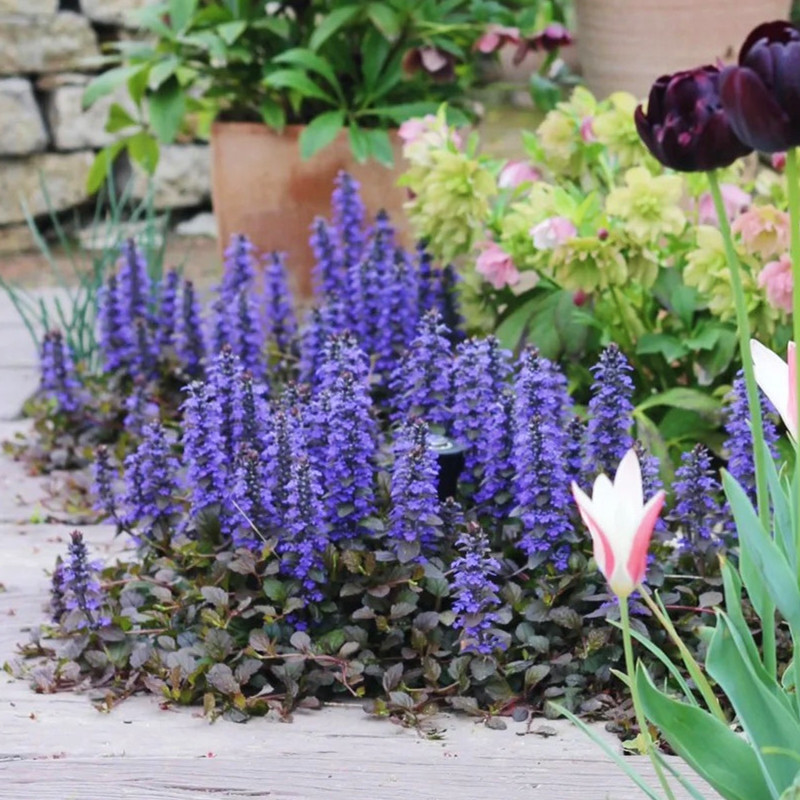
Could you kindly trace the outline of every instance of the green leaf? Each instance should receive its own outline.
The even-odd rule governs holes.
[[[235,20],[218,25],[216,29],[219,36],[227,45],[232,45],[247,28],[247,22],[240,20]]]
[[[109,109],[108,119],[106,123],[105,130],[110,133],[115,133],[125,128],[138,124],[136,120],[118,103],[113,103]]]
[[[340,29],[348,23],[358,14],[361,9],[360,4],[354,4],[334,10],[320,21],[316,26],[309,42],[310,48],[315,51],[319,50],[324,43]]]
[[[367,14],[370,20],[386,39],[393,39],[400,33],[401,23],[396,13],[388,4],[377,2],[370,4],[367,9]]]
[[[87,180],[87,192],[94,195],[103,185],[109,173],[113,163],[121,151],[127,145],[127,139],[121,139],[104,148],[97,153],[88,173]]]
[[[700,708],[677,701],[660,692],[653,683],[645,667],[640,662],[636,670],[635,681],[645,716],[656,726],[673,749],[706,781],[727,800],[751,800],[771,797],[772,793],[762,773],[760,764],[751,746],[722,722]]]
[[[724,329],[714,325],[708,325],[696,331],[692,336],[685,340],[686,346],[693,350],[711,350],[715,348],[724,330]]]
[[[341,86],[333,68],[327,60],[311,50],[304,48],[293,48],[282,53],[271,60],[276,63],[297,66],[309,71],[314,72],[325,78],[334,90],[341,96]]]
[[[93,79],[86,88],[82,97],[82,108],[87,108],[101,98],[109,94],[133,77],[149,69],[150,64],[138,64],[134,65],[117,67],[102,73]]]
[[[424,101],[399,104],[387,106],[369,108],[368,112],[370,116],[376,116],[389,119],[396,123],[400,124],[410,118],[430,114],[435,114],[438,108],[438,104],[434,102]]]
[[[150,125],[160,141],[170,143],[176,138],[184,118],[186,105],[186,94],[173,76],[149,97]]]
[[[746,588],[758,610],[756,599],[764,590],[794,631],[800,631],[800,589],[797,575],[790,566],[784,554],[763,526],[745,491],[726,469],[722,473],[724,490],[734,516],[741,546],[746,553],[748,562],[752,564],[753,574],[743,574]],[[764,620],[764,624],[773,624],[771,620]]]
[[[364,131],[368,141],[370,155],[377,161],[385,166],[390,167],[394,166],[394,150],[388,132],[380,129],[370,129]]]
[[[391,49],[391,44],[376,31],[369,31],[364,38],[361,45],[361,68],[368,94],[376,86],[382,69]]]
[[[682,358],[687,352],[687,347],[681,340],[674,336],[661,333],[647,333],[640,337],[637,343],[636,350],[637,354],[661,354],[668,363]]]
[[[348,129],[348,133],[351,150],[355,159],[359,163],[363,163],[368,160],[370,153],[370,143],[365,131],[354,124],[351,124]]]
[[[268,126],[273,128],[280,132],[285,127],[286,121],[285,111],[281,105],[267,97],[259,108],[262,119]]]
[[[761,764],[762,772],[771,789],[770,795],[774,797],[791,784],[797,772],[797,764],[783,754],[764,754],[763,748],[795,749],[800,738],[800,727],[791,702],[772,677],[766,673],[760,661],[753,663],[724,612],[719,611],[716,628],[708,649],[706,664],[709,672],[725,693],[734,709],[750,743],[750,749]],[[732,751],[727,757],[732,763],[739,757]],[[762,792],[750,797],[766,797]]]
[[[169,20],[171,28],[177,32],[184,31],[190,24],[195,13],[196,13],[198,0],[169,0],[168,6]]]
[[[332,104],[336,102],[334,97],[313,82],[305,72],[295,69],[283,69],[268,74],[263,81],[265,85],[278,89],[293,89],[305,97],[309,97],[325,101]]]
[[[159,155],[159,149],[157,140],[150,134],[144,131],[142,131],[128,138],[127,144],[128,151],[132,159],[137,163],[149,174],[153,174],[157,166]]]
[[[176,72],[180,62],[177,56],[171,55],[155,64],[150,71],[148,78],[148,86],[151,90],[155,91]]]
[[[686,387],[676,387],[652,396],[643,401],[636,407],[636,411],[641,412],[654,407],[667,406],[704,413],[715,413],[719,410],[720,402],[703,391]]]
[[[308,124],[299,137],[301,156],[304,160],[309,158],[317,152],[334,141],[344,126],[344,112],[339,110],[322,113]]]

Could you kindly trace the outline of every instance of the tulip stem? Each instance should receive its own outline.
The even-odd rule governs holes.
[[[793,340],[800,345],[800,177],[798,173],[798,160],[796,148],[790,148],[786,155],[786,166],[785,170],[787,185],[788,206],[790,222],[790,253],[792,265],[793,281]],[[800,516],[798,516],[798,528],[795,533],[796,539],[800,545]],[[800,465],[800,449],[796,453],[796,465]],[[797,370],[797,382],[800,389],[800,370]],[[796,499],[800,509],[800,498]],[[800,399],[800,392],[796,396]]]
[[[765,531],[771,531],[766,455],[760,398],[750,346],[751,332],[739,261],[735,248],[717,174],[713,171],[707,173],[711,192],[718,219],[719,228],[723,238],[733,292],[741,357],[746,386],[753,442],[757,502],[759,517]],[[769,674],[775,676],[777,667],[776,655],[774,606],[768,600],[764,602],[762,624],[763,634],[762,638],[764,666]],[[740,561],[744,562],[750,556],[742,549]]]
[[[630,690],[636,718],[644,748],[652,763],[659,781],[668,800],[675,800],[674,795],[655,752],[653,743],[651,739],[646,718],[642,710],[635,678],[635,663],[634,663],[628,603],[628,597],[618,597],[619,603],[625,660]]]

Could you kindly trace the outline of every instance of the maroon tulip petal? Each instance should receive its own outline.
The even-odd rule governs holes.
[[[758,75],[747,67],[730,67],[723,71],[720,84],[720,97],[733,131],[740,140],[754,149],[764,152],[774,152],[786,150],[800,142],[800,137],[793,136],[792,127],[788,117],[781,108],[776,99]]]
[[[648,108],[648,117],[644,113],[643,108],[640,104],[635,110],[634,115],[634,119],[638,133],[642,141],[655,158],[661,161],[662,159],[655,133],[648,120],[649,114],[649,105]]]
[[[800,30],[787,21],[780,20],[761,24],[751,31],[740,49],[739,58],[739,64],[743,66],[750,66],[747,60],[751,52],[759,47],[773,42],[784,43],[795,41],[800,41]]]
[[[712,115],[699,133],[696,149],[697,153],[696,170],[701,171],[707,171],[728,166],[738,159],[752,152],[752,148],[742,143],[735,135],[724,112],[720,110]]]

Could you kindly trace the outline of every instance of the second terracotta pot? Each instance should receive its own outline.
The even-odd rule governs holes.
[[[374,162],[357,164],[351,154],[347,137],[344,133],[331,145],[306,161],[301,160],[298,139],[303,126],[289,126],[280,134],[259,123],[216,122],[212,127],[211,144],[212,174],[212,201],[219,231],[220,248],[225,249],[232,234],[242,233],[248,236],[260,251],[280,250],[288,254],[287,265],[295,292],[302,297],[310,296],[312,289],[311,272],[314,261],[309,242],[310,227],[316,215],[330,216],[330,201],[336,175],[342,170],[350,172],[361,184],[362,197],[370,215],[381,209],[388,211],[403,243],[409,244],[407,226],[402,207],[406,197],[405,191],[395,185],[404,168],[400,153],[400,141],[394,134],[395,166],[391,169]]]
[[[654,80],[661,75],[706,64],[735,61],[740,46],[751,29],[762,22],[788,18],[791,6],[790,0],[576,0],[577,42],[581,69],[588,88],[600,98],[620,89],[642,98],[646,96]]]

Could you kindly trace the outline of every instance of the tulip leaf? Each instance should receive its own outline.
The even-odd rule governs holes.
[[[743,578],[756,610],[760,613],[756,598],[751,591],[752,582],[759,593],[764,589],[794,631],[800,631],[800,592],[797,575],[792,570],[780,548],[764,529],[745,491],[727,471],[723,470],[723,486],[734,516],[741,545],[748,558],[743,565]],[[745,566],[750,567],[753,574],[745,573]],[[763,624],[774,624],[770,618]]]
[[[800,725],[787,696],[764,669],[760,661],[753,663],[725,613],[719,611],[715,631],[709,646],[706,663],[709,673],[726,693],[748,738],[752,751],[761,764],[764,775],[770,786],[770,795],[776,798],[793,780],[798,768],[793,760],[780,753],[765,753],[763,748],[793,749],[800,740]],[[751,797],[766,797],[762,792]]]
[[[791,498],[796,497],[796,492],[788,492],[782,481],[768,447],[764,444],[766,455],[767,473],[771,504],[773,509],[773,517],[774,537],[776,542],[781,548],[793,573],[797,573],[798,569],[797,547],[795,536],[795,518]],[[789,486],[796,482],[797,472],[789,480]]]
[[[741,601],[742,587],[741,579],[733,566],[727,559],[723,557],[721,567],[725,599],[725,607],[729,622],[739,635],[740,645],[746,648],[748,657],[752,663],[760,660],[760,655],[752,634],[743,614]]]
[[[758,760],[751,746],[722,722],[701,709],[670,698],[657,689],[644,666],[640,662],[636,671],[636,685],[646,717],[656,725],[672,748],[705,780],[727,800],[750,800],[774,796],[765,780]]]

